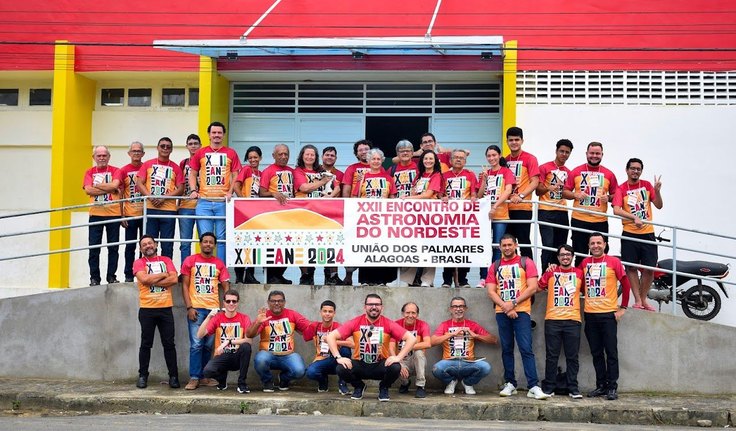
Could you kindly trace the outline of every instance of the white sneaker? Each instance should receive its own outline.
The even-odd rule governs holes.
[[[402,288],[407,287],[410,285],[409,284],[405,282],[398,279],[386,284],[387,287],[394,288]]]
[[[457,380],[453,380],[449,383],[448,383],[444,391],[445,394],[450,395],[454,394],[455,393],[455,389],[457,382]]]
[[[502,397],[507,397],[518,393],[515,386],[509,382],[507,382],[502,389],[499,394]]]
[[[534,386],[528,391],[527,396],[529,398],[533,398],[537,400],[544,400],[549,399],[551,395],[544,393],[540,387],[538,386]]]
[[[476,288],[485,288],[485,280],[481,280],[476,286]]]
[[[466,385],[464,382],[462,383],[465,391],[465,394],[470,395],[475,395],[476,393],[472,385]]]
[[[431,287],[431,284],[430,284],[426,282],[422,282],[421,285],[421,287]]]

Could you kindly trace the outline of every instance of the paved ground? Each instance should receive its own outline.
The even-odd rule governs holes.
[[[736,395],[714,396],[675,396],[663,394],[636,394],[622,393],[619,400],[585,399],[577,401],[558,396],[546,401],[527,399],[521,391],[515,397],[501,398],[495,393],[480,393],[475,396],[458,395],[448,396],[438,392],[430,392],[428,398],[422,400],[392,392],[390,402],[377,402],[375,387],[369,387],[363,400],[355,401],[332,392],[317,394],[314,389],[296,388],[290,391],[267,394],[257,391],[244,395],[237,394],[233,385],[225,393],[208,386],[195,391],[175,390],[153,383],[145,390],[135,389],[133,382],[46,381],[35,379],[11,379],[1,378],[0,383],[0,415],[5,419],[25,415],[71,416],[81,414],[148,413],[168,415],[184,414],[271,415],[337,415],[355,418],[447,419],[469,421],[512,421],[610,424],[618,425],[701,426],[709,424],[714,427],[734,426],[736,419]]]

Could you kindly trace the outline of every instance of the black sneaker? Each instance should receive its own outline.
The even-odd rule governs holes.
[[[597,387],[597,388],[591,391],[586,396],[590,398],[606,396],[607,392],[606,388],[602,387]]]
[[[115,284],[120,283],[116,276],[111,276],[113,277],[107,277],[106,281],[107,281],[108,284]]]
[[[574,391],[570,391],[569,394],[570,398],[575,399],[581,399],[583,398],[582,394],[578,391],[576,390],[572,390]]]
[[[100,285],[100,280],[96,279],[90,279],[90,286],[96,286]]]
[[[328,381],[329,380],[326,379],[318,381],[318,391],[319,393],[328,392]]]
[[[609,388],[606,395],[606,399],[609,400],[618,400],[617,389],[613,388],[610,389]]]
[[[126,276],[125,278],[125,282],[127,283],[131,283],[134,282],[134,277],[131,276],[131,277]]]
[[[246,273],[244,279],[244,283],[247,284],[260,284],[260,281],[255,278],[254,275],[250,274],[251,273]]]
[[[415,394],[415,398],[426,398],[426,392],[424,387],[422,386],[417,386],[417,388]]]
[[[326,279],[325,284],[328,285],[338,285],[342,284],[342,280],[339,278],[337,274],[333,274],[333,275]]]
[[[350,398],[354,400],[359,400],[363,398],[364,391],[365,387],[365,384],[364,384],[360,386],[355,386],[353,393]]]
[[[390,401],[389,390],[387,387],[379,387],[379,389],[378,400],[382,402],[389,401]]]
[[[217,390],[223,391],[227,389],[228,388],[227,383],[226,381],[218,381],[216,386]]]
[[[289,381],[281,379],[279,383],[279,387],[278,387],[280,391],[287,391],[290,389],[289,386]]]
[[[177,389],[180,388],[180,383],[178,377],[179,376],[170,376],[169,381],[169,387],[173,389]]]
[[[273,381],[269,381],[263,384],[263,392],[267,392],[270,393],[274,392],[274,386]]]
[[[341,395],[348,395],[350,392],[346,382],[343,380],[339,380],[338,383],[338,390]]]
[[[406,383],[408,384],[404,384],[400,385],[399,390],[398,388],[398,393],[403,394],[405,394],[409,392],[409,389],[410,383]]]
[[[147,381],[148,377],[140,374],[136,384],[136,387],[140,389],[143,389],[147,387]]]
[[[237,392],[241,394],[245,394],[250,393],[250,389],[247,384],[239,384],[238,383]]]

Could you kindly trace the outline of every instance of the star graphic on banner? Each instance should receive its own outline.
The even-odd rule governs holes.
[[[344,242],[344,237],[343,233],[338,233],[337,236],[337,241],[340,243]]]
[[[244,235],[243,236],[243,240],[246,242],[251,242],[251,236],[250,234],[246,234]]]
[[[286,243],[287,242],[291,242],[293,238],[292,236],[287,234],[285,238]]]
[[[325,239],[324,238],[320,233],[316,238],[317,242],[321,242]]]
[[[278,242],[279,242],[283,239],[282,238],[280,234],[276,234],[274,237],[274,240]]]
[[[265,242],[269,243],[272,242],[272,238],[270,234],[265,236]]]
[[[302,238],[301,234],[297,234],[297,235],[294,241],[296,243],[300,243],[302,242]]]
[[[255,237],[255,241],[257,242],[261,242],[262,238],[260,235],[256,235]]]
[[[311,241],[312,243],[313,238],[314,237],[310,234],[307,234],[305,237],[306,242],[310,243]]]

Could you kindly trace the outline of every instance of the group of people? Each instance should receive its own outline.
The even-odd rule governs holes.
[[[311,321],[297,311],[287,308],[285,293],[276,289],[269,293],[266,307],[260,308],[254,320],[238,311],[240,292],[229,287],[230,276],[223,262],[213,255],[217,242],[214,233],[206,232],[200,238],[200,253],[187,257],[181,267],[181,290],[187,313],[190,344],[189,369],[190,379],[185,388],[191,391],[204,384],[226,390],[228,371],[238,371],[237,392],[250,393],[246,380],[255,337],[260,339],[253,363],[264,392],[287,391],[293,381],[306,377],[317,382],[318,393],[328,391],[328,375],[337,374],[339,392],[354,399],[363,399],[366,379],[379,381],[378,400],[389,401],[389,387],[400,379],[399,393],[409,392],[411,374],[415,376],[415,397],[426,398],[426,349],[442,345],[442,359],[432,367],[433,375],[445,385],[444,394],[453,394],[459,381],[467,395],[476,394],[473,386],[490,373],[491,366],[486,359],[475,355],[475,343],[501,344],[504,383],[500,396],[511,396],[517,392],[514,362],[514,345],[518,345],[528,388],[527,397],[543,400],[562,389],[574,399],[582,398],[577,381],[581,323],[580,298],[584,296],[585,334],[589,343],[596,375],[596,388],[587,396],[617,400],[618,376],[617,323],[626,311],[630,286],[621,261],[605,254],[606,242],[604,235],[596,232],[589,236],[590,257],[573,267],[574,248],[566,244],[558,246],[556,256],[558,261],[540,276],[531,258],[517,255],[517,239],[506,233],[500,240],[501,258],[491,264],[485,284],[496,313],[499,338],[465,316],[468,307],[464,298],[457,296],[451,299],[449,310],[451,319],[441,322],[433,333],[427,322],[419,319],[419,304],[409,301],[401,307],[402,318],[394,321],[384,316],[382,298],[373,292],[365,297],[364,313],[342,324],[335,320],[336,304],[328,299],[320,304],[320,321]],[[159,255],[154,237],[145,234],[139,241],[143,256],[134,262],[133,269],[139,286],[141,338],[137,387],[147,388],[148,370],[155,329],[159,330],[171,388],[180,388],[174,339],[173,292],[178,286],[178,273],[170,258]],[[532,345],[531,305],[534,294],[540,290],[548,290],[545,319],[546,369],[540,388]],[[315,356],[309,367],[295,350],[297,333],[314,345]],[[559,382],[557,376],[558,358],[564,347],[567,367],[565,382]],[[618,282],[623,285],[622,302],[618,304]],[[277,387],[273,371],[280,371]]]

